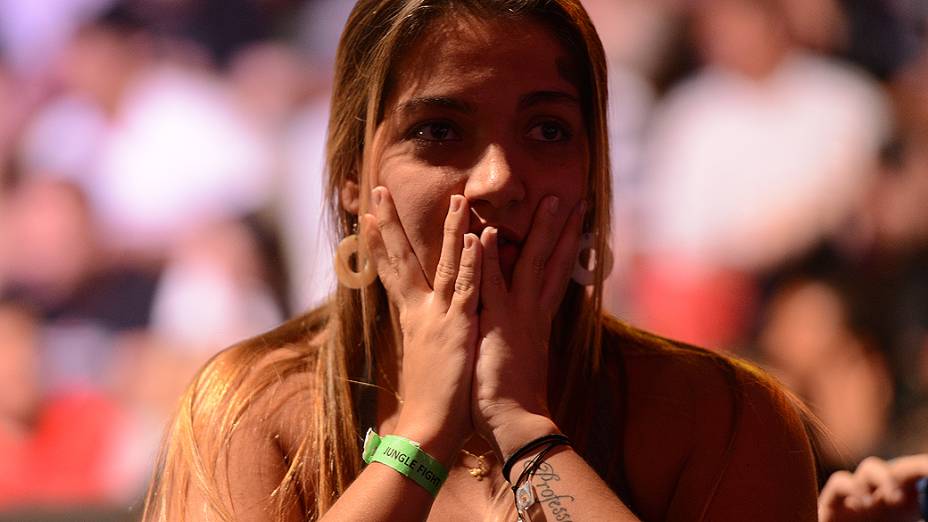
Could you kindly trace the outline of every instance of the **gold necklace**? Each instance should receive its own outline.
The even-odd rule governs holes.
[[[490,469],[486,462],[485,457],[492,454],[492,450],[481,455],[477,455],[462,448],[460,451],[465,454],[476,459],[478,465],[469,468],[469,474],[474,477],[478,481],[482,481],[485,476],[489,473]]]

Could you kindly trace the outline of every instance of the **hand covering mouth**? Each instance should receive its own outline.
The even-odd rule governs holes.
[[[486,224],[473,231],[476,235],[481,235],[484,229],[491,226],[497,228],[497,249],[499,257],[499,267],[506,281],[507,285],[511,285],[515,267],[521,254],[524,239],[523,235],[519,234],[511,228],[490,224]]]

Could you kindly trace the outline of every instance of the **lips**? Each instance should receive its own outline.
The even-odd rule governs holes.
[[[498,231],[498,246],[509,245],[513,245],[521,247],[522,241],[521,235],[510,229],[505,227],[497,227]]]
[[[514,247],[521,248],[523,240],[522,235],[507,227],[488,224],[481,224],[476,226],[473,226],[470,232],[474,234],[478,237],[482,236],[484,230],[487,228],[493,227],[497,229],[497,244],[499,248],[516,246]]]
[[[513,230],[503,226],[499,226],[497,236],[497,246],[500,268],[507,283],[511,282],[513,272],[520,255],[523,244],[522,236]],[[474,232],[478,237],[486,226]]]

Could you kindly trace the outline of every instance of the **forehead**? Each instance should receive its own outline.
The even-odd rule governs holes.
[[[419,37],[412,42],[393,70],[391,95],[387,102],[388,107],[408,98],[419,95],[436,95],[440,93],[476,97],[478,102],[503,97],[508,93],[523,93],[535,91],[563,91],[579,97],[578,76],[571,56],[551,30],[542,23],[525,17],[486,19],[468,15],[446,16],[431,23]]]

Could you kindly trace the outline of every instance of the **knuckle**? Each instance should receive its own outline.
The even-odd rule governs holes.
[[[454,279],[456,275],[456,270],[454,266],[450,264],[445,261],[440,261],[436,269],[436,279],[447,281]]]
[[[402,262],[402,258],[394,254],[387,254],[387,263],[389,268],[393,273],[395,275],[399,275]]]
[[[506,285],[503,276],[498,272],[492,272],[487,278],[489,282],[493,287],[502,288]]]
[[[455,284],[455,292],[462,295],[468,295],[472,293],[474,286],[472,279],[468,278],[458,278]]]
[[[467,266],[462,263],[461,269],[455,282],[455,292],[461,294],[470,294],[475,288],[473,271],[471,266]]]

